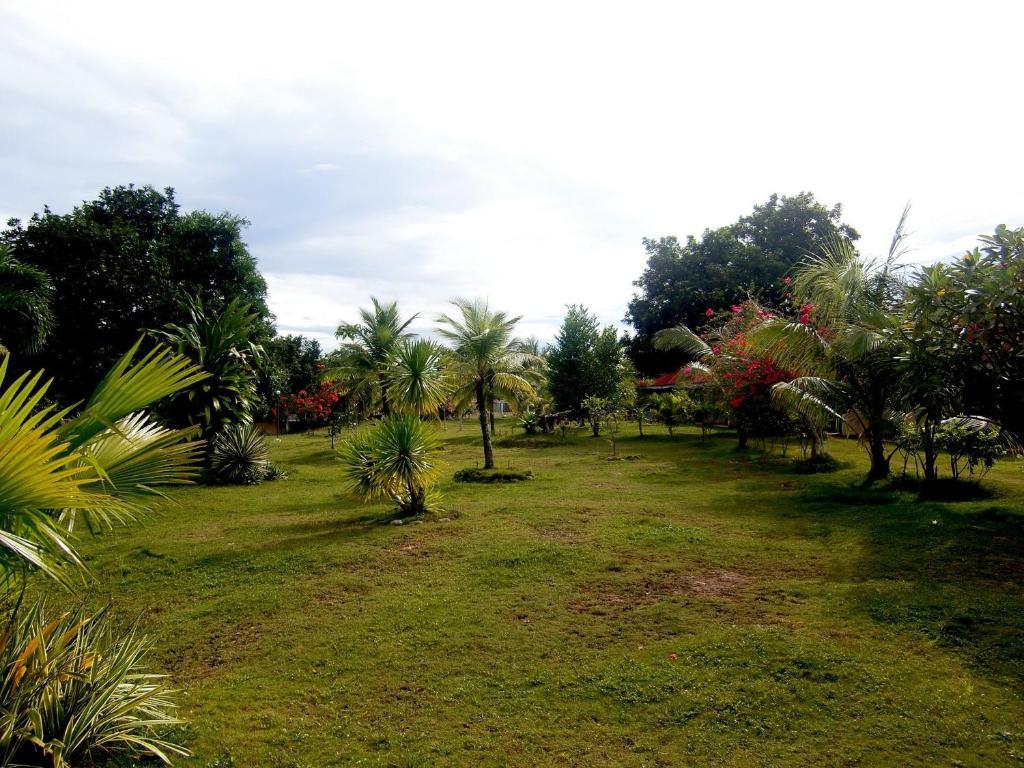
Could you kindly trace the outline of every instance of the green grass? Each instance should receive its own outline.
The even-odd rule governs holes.
[[[420,523],[393,525],[386,506],[362,506],[344,494],[327,438],[299,434],[273,444],[273,457],[290,479],[256,487],[193,488],[174,493],[178,504],[141,526],[110,533],[84,545],[97,580],[90,602],[110,601],[125,622],[137,616],[155,643],[152,663],[172,675],[190,726],[181,734],[196,756],[178,764],[198,766],[895,766],[1019,766],[1024,759],[1024,476],[1019,463],[1003,463],[984,481],[991,497],[957,502],[920,501],[910,489],[860,487],[866,466],[855,443],[832,442],[843,469],[830,474],[800,474],[787,459],[734,453],[727,434],[703,442],[684,429],[672,440],[656,428],[642,440],[627,432],[617,450],[632,461],[608,461],[608,444],[581,434],[563,439],[499,437],[498,467],[533,471],[534,480],[512,484],[444,483],[448,513]],[[445,432],[446,477],[480,462],[479,440],[468,424]]]

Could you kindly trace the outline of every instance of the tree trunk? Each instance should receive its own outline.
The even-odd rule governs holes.
[[[493,406],[488,412],[489,418],[489,422],[491,434],[494,434],[495,430],[495,419],[493,411]]]
[[[923,467],[924,477],[924,481],[927,485],[938,481],[937,461],[938,456],[935,446],[934,433],[930,426],[926,424],[922,431],[922,448],[924,456]]]
[[[490,469],[494,467],[493,449],[491,442],[491,435],[489,427],[489,422],[484,391],[483,382],[477,382],[476,387],[476,395],[480,426],[482,434],[485,464],[485,469]]]
[[[868,476],[869,480],[881,480],[888,477],[890,469],[888,456],[886,456],[884,440],[881,434],[872,430],[869,435],[870,468]]]
[[[749,439],[749,435],[746,428],[737,426],[737,433],[738,443],[737,448],[740,450],[744,450],[748,449]]]

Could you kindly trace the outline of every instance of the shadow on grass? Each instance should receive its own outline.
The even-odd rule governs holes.
[[[983,503],[995,495],[991,489],[971,484],[942,488],[941,495],[922,498],[919,484],[901,481],[865,487],[847,474],[845,482],[833,478],[816,480],[797,497],[802,500],[781,514],[790,521],[796,516],[802,523],[819,522],[842,526],[858,536],[862,553],[853,567],[852,605],[880,624],[927,637],[986,676],[1018,687],[1024,684],[1024,514],[1012,505]]]

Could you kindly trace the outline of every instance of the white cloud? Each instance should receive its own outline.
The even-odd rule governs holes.
[[[184,204],[231,210],[254,220],[249,243],[267,273],[282,328],[328,329],[374,293],[429,315],[455,294],[487,295],[495,305],[525,315],[523,330],[548,338],[566,303],[585,301],[608,323],[620,320],[644,260],[640,237],[692,233],[732,221],[771,194],[813,190],[823,202],[844,202],[845,218],[862,232],[865,252],[883,253],[903,203],[913,200],[914,261],[946,257],[1001,222],[1019,225],[1024,206],[1018,133],[1022,115],[1016,33],[1024,19],[1024,4],[756,3],[595,5],[521,2],[515,9],[476,3],[248,5],[244,14],[228,4],[188,1],[169,9],[135,1],[73,4],[20,0],[0,11],[0,85],[5,175],[0,207],[23,217],[46,202],[63,210],[108,184],[131,182],[175,185]]]

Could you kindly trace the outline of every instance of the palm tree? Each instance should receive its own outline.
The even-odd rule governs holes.
[[[336,332],[336,336],[344,341],[335,354],[335,362],[325,375],[331,378],[345,380],[352,392],[372,409],[378,402],[385,417],[391,414],[391,400],[388,388],[388,377],[395,357],[399,352],[400,344],[414,335],[406,330],[418,316],[418,313],[403,321],[399,313],[397,302],[383,303],[371,296],[372,309],[359,308],[360,323],[341,323]]]
[[[169,323],[163,330],[150,331],[153,336],[169,343],[173,349],[189,358],[209,374],[206,380],[191,388],[176,399],[172,407],[180,423],[200,425],[203,438],[210,441],[228,425],[252,424],[258,379],[255,367],[264,357],[262,346],[254,342],[259,320],[258,313],[250,311],[250,305],[238,299],[233,300],[220,312],[209,311],[198,298],[189,298],[184,306],[189,321],[183,325]]]
[[[416,415],[437,414],[440,406],[444,404],[449,394],[445,370],[445,349],[432,341],[424,339],[402,339],[390,360],[390,366],[383,379],[388,401],[398,412]]]
[[[483,442],[485,468],[495,467],[488,414],[495,398],[515,400],[534,396],[534,382],[542,368],[542,359],[525,348],[513,335],[515,325],[521,318],[490,310],[487,301],[456,299],[451,302],[458,310],[458,318],[442,314],[437,321],[440,325],[436,332],[452,344],[449,373],[457,406],[461,409],[475,402],[478,413]]]
[[[849,240],[837,237],[830,239],[819,255],[808,258],[794,273],[793,295],[804,303],[799,322],[773,317],[749,334],[752,343],[766,352],[781,367],[799,374],[793,380],[774,385],[773,398],[789,409],[821,424],[830,418],[841,418],[860,435],[870,458],[869,480],[886,478],[894,449],[887,453],[886,440],[896,434],[901,411],[904,378],[901,359],[905,359],[901,309],[905,287],[899,273],[898,259],[903,253],[904,229],[909,208],[905,208],[893,237],[887,257],[880,263],[860,257]]]
[[[35,353],[41,349],[53,325],[53,318],[50,305],[52,286],[49,276],[41,270],[16,260],[5,246],[0,245],[0,352],[5,351],[5,344],[12,346],[17,352]]]

